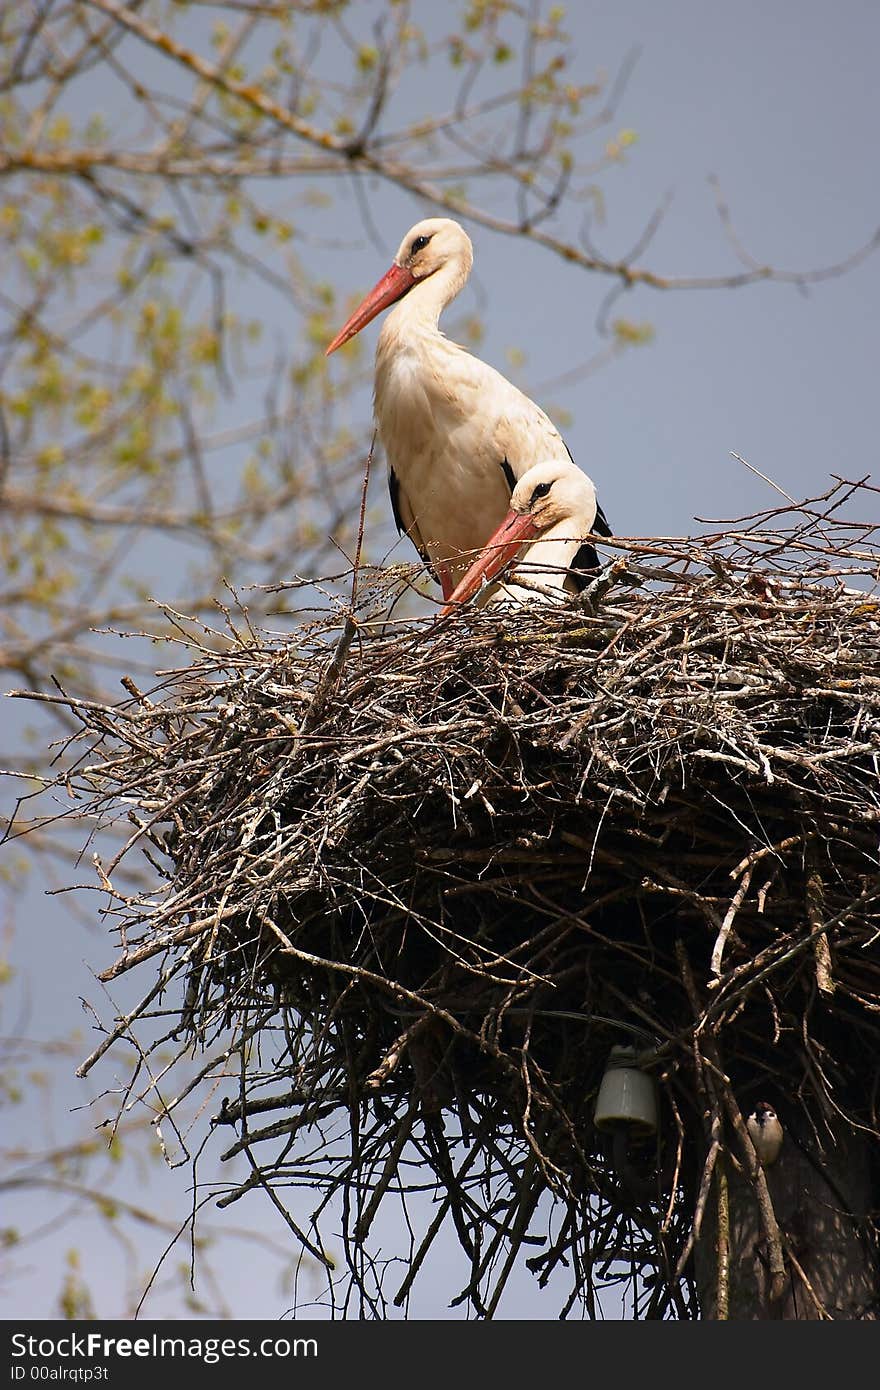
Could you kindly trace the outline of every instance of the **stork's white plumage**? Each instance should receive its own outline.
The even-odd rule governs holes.
[[[479,592],[478,603],[517,603],[534,600],[536,596],[559,600],[568,592],[576,592],[582,585],[571,564],[593,528],[598,507],[593,482],[569,460],[543,462],[529,469],[514,487],[507,516],[455,588],[441,611],[441,617]],[[514,572],[497,583],[492,582],[514,560]]]
[[[327,356],[355,335],[383,309],[395,303],[383,326],[377,344],[374,401],[377,432],[387,458],[392,505],[399,530],[405,531],[441,583],[447,600],[474,557],[505,518],[514,486],[537,461],[571,464],[571,455],[554,425],[540,408],[496,370],[446,338],[437,326],[440,314],[466,283],[474,259],[470,239],[457,222],[435,217],[416,224],[404,238],[392,265],[327,348]],[[597,561],[592,545],[580,547],[574,558],[581,569],[595,568]],[[592,525],[597,534],[611,534],[600,507],[595,509]]]

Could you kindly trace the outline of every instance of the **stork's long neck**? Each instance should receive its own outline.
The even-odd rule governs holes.
[[[439,334],[438,321],[443,309],[454,299],[466,282],[470,268],[462,258],[455,257],[429,276],[419,281],[387,315],[379,336],[377,354],[406,340],[422,334]]]
[[[518,573],[529,575],[533,582],[542,586],[563,588],[568,571],[589,529],[578,518],[569,518],[551,526],[528,545],[513,567]]]

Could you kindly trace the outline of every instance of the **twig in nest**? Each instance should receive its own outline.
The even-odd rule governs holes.
[[[813,946],[817,986],[822,993],[829,995],[834,994],[835,984],[832,974],[831,954],[827,932],[821,930],[826,914],[824,904],[824,893],[821,877],[817,871],[813,870],[808,875],[806,883],[806,904],[807,916],[813,937]]]
[[[715,979],[708,982],[708,988],[713,988],[717,986],[721,972],[722,957],[726,942],[737,914],[749,890],[753,871],[750,865],[743,874],[741,880],[723,920],[717,935],[711,958],[710,969]]]
[[[727,1320],[729,1316],[730,1272],[730,1223],[729,1188],[725,1161],[723,1153],[719,1153],[715,1168],[717,1195],[717,1272],[716,1295],[716,1316],[718,1320]]]
[[[803,1285],[810,1298],[819,1320],[834,1320],[816,1293],[806,1273],[796,1257],[790,1243],[783,1234],[781,1238],[784,1246],[786,1257]]]
[[[353,639],[357,631],[355,615],[358,594],[364,534],[367,492],[376,437],[375,431],[365,463],[361,494],[358,530],[353,568],[349,611],[346,615],[343,630],[330,661],[315,689],[314,694],[302,720],[301,731],[305,732],[313,728],[320,720],[328,699],[338,684]]]

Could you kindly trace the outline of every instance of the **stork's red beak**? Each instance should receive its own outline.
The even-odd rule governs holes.
[[[395,263],[369,293],[326,349],[324,354],[328,356],[353,337],[386,307],[403,297],[415,283],[415,278],[408,269]]]
[[[539,534],[531,516],[511,511],[487,543],[483,550],[459,582],[440,612],[441,617],[453,611],[455,607],[468,601],[484,583],[488,583],[498,575],[516,555],[523,543]]]

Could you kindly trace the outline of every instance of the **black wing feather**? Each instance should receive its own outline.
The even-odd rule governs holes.
[[[399,534],[406,534],[414,545],[435,582],[440,583],[440,579],[430,561],[428,553],[420,546],[416,544],[410,529],[405,526],[400,507],[400,484],[393,469],[389,467],[388,472],[388,484],[393,516]]]
[[[597,504],[596,518],[593,523],[592,530],[595,534],[607,537],[614,536],[601,507]]]
[[[573,559],[568,572],[569,578],[576,592],[581,592],[588,585],[598,572],[600,567],[598,556],[595,547],[590,543],[586,542],[579,548]]]
[[[600,567],[598,555],[594,546],[586,541],[576,553],[569,570],[570,579],[577,592],[581,592],[596,575]],[[596,516],[591,530],[597,535],[609,537],[614,535],[601,507],[597,502]],[[575,462],[568,445],[562,440],[572,462]]]
[[[388,473],[388,484],[392,510],[396,526],[399,534],[403,533],[405,529],[400,510],[400,486],[393,469],[389,468]]]

